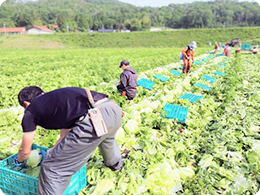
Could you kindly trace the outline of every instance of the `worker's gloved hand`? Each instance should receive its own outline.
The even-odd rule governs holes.
[[[41,151],[40,150],[39,155],[42,155],[42,158],[39,164],[40,166],[42,162],[46,157],[47,152],[43,151]]]
[[[121,114],[123,118],[125,115],[125,114],[121,109]]]
[[[126,92],[124,90],[121,95],[123,97],[127,96],[126,95]]]
[[[15,166],[24,167],[24,166],[26,162],[27,161],[19,162],[18,161],[18,155],[14,160],[14,162]]]

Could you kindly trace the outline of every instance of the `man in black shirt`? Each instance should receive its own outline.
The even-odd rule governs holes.
[[[22,143],[18,153],[17,164],[24,162],[28,158],[30,154],[36,128],[38,125],[46,129],[60,129],[60,138],[54,146],[48,153],[42,163],[38,184],[38,194],[43,195],[49,194],[54,195],[62,195],[66,189],[70,182],[71,176],[77,172],[88,160],[98,146],[104,160],[105,165],[112,170],[121,170],[123,165],[120,150],[115,140],[116,132],[120,128],[122,120],[121,109],[113,102],[107,99],[108,95],[91,91],[95,104],[100,110],[106,126],[109,132],[101,137],[98,137],[88,114],[91,104],[84,89],[73,87],[63,88],[45,93],[38,86],[30,86],[21,90],[18,96],[19,104],[25,108],[25,113],[22,121],[23,135]]]

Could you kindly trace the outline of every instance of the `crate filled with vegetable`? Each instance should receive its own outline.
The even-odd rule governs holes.
[[[0,188],[4,194],[9,195],[36,195],[38,187],[38,178],[40,171],[40,163],[42,159],[42,155],[38,153],[42,151],[46,151],[50,148],[43,147],[35,144],[32,144],[32,150],[30,156],[26,162],[23,166],[18,166],[14,165],[14,160],[18,154],[15,154],[1,161],[0,162]],[[73,175],[70,184],[66,190],[62,195],[70,195],[77,194],[85,187],[87,182],[86,177],[86,165],[84,165],[78,172]]]

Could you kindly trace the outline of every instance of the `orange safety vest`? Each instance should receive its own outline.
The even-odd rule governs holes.
[[[194,50],[189,49],[188,45],[187,47],[184,48],[181,53],[183,54],[183,58],[186,59],[185,55],[186,56],[187,55],[190,59],[194,60],[194,52],[195,54]]]

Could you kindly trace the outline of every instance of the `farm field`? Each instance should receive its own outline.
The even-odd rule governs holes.
[[[197,48],[196,54],[198,65],[193,64],[191,71],[188,75],[175,76],[170,70],[180,71],[179,55],[181,48],[139,48],[137,49],[105,49],[33,50],[5,50],[0,52],[0,94],[1,98],[0,127],[0,160],[18,151],[22,134],[20,124],[23,111],[17,104],[17,95],[20,89],[27,85],[39,85],[46,91],[67,86],[87,87],[100,92],[108,93],[120,103],[125,114],[122,127],[119,131],[116,138],[122,152],[126,157],[124,161],[124,166],[121,172],[112,172],[103,165],[101,156],[97,149],[87,164],[87,186],[79,194],[107,194],[111,195],[122,194],[183,194],[187,195],[216,194],[239,194],[254,195],[259,191],[260,177],[260,121],[259,106],[260,100],[259,55],[232,55],[228,58],[223,56],[216,57],[206,53],[209,48]],[[138,86],[138,97],[128,105],[122,103],[122,98],[113,93],[121,71],[118,67],[119,63],[122,59],[128,59],[132,67],[138,71],[138,79],[145,78],[156,82],[151,91]],[[173,119],[166,119],[164,108],[166,103],[177,105],[188,108],[186,125]],[[58,133],[38,128],[35,143],[50,148],[56,141]],[[186,93],[195,94],[204,97],[193,103],[179,98]],[[168,81],[163,82],[152,77],[159,74],[168,77]],[[201,78],[204,74],[217,79],[212,83]],[[208,91],[193,85],[200,83],[212,88]],[[214,74],[216,70],[227,74],[222,76]]]
[[[46,92],[58,88],[68,86],[84,87],[89,86],[99,86],[100,83],[106,83],[119,79],[121,72],[118,64],[124,59],[128,59],[137,72],[141,72],[168,64],[178,60],[180,55],[181,48],[154,48],[114,49],[76,49],[54,50],[1,50],[0,57],[0,89],[1,93],[0,108],[7,108],[18,104],[17,99],[17,95],[24,86],[31,85],[40,85]],[[204,53],[208,48],[198,48],[197,55]],[[101,88],[102,92],[110,93],[111,89]]]

